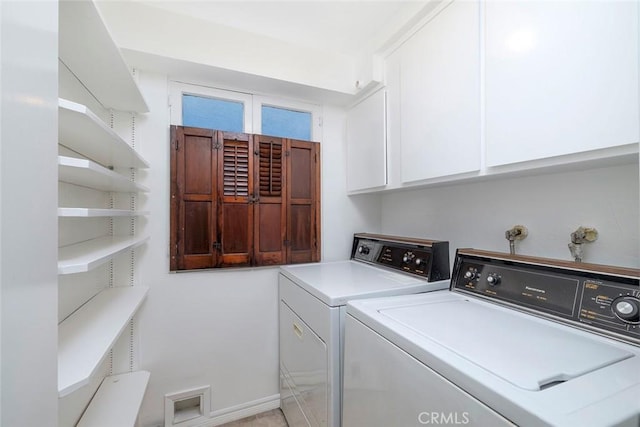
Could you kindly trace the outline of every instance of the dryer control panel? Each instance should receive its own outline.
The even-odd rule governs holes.
[[[450,279],[449,248],[448,242],[392,236],[377,235],[361,233],[354,236],[351,259],[387,268],[427,279],[429,282]]]
[[[576,263],[552,259],[528,257],[468,249],[458,249],[451,284],[451,290],[467,293],[536,314],[556,319],[629,342],[640,344],[640,270],[591,264]]]

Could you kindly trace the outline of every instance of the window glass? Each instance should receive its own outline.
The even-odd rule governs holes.
[[[311,136],[312,118],[310,112],[303,112],[263,105],[261,111],[261,118],[262,134],[311,141]]]
[[[244,104],[241,102],[183,94],[182,100],[182,117],[183,125],[187,126],[235,132],[244,132]]]

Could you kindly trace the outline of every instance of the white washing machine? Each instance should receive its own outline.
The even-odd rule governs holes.
[[[381,427],[455,424],[477,426],[640,426],[640,271],[472,250],[458,250],[453,270],[450,289],[433,293],[350,302],[347,309],[344,373],[343,427],[377,426]]]
[[[355,234],[351,261],[308,264],[282,267],[279,277],[280,317],[280,382],[281,406],[290,427],[307,426],[340,427],[341,413],[341,395],[342,351],[346,301],[356,299],[418,293],[446,289],[449,285],[449,263],[448,242],[364,234]]]

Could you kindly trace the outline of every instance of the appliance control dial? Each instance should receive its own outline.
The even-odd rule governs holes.
[[[418,266],[420,266],[424,261],[423,262],[422,258],[416,258],[415,260],[415,264]]]
[[[630,296],[623,296],[615,299],[612,303],[612,311],[618,318],[627,323],[640,323],[640,299],[636,297]]]
[[[408,251],[409,252],[405,252],[403,256],[403,261],[404,263],[408,263],[414,260],[415,256],[412,252]]]
[[[496,273],[489,273],[486,279],[487,283],[491,286],[496,286],[500,283],[501,279],[501,277]]]
[[[477,270],[473,269],[470,269],[465,272],[464,277],[465,279],[472,280],[478,277]]]
[[[369,254],[370,252],[370,251],[369,247],[365,245],[360,245],[358,249],[358,253],[365,255]]]

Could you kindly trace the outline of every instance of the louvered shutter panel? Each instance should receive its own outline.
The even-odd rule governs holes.
[[[220,150],[218,158],[219,176],[221,188],[219,190],[221,195],[218,222],[220,246],[220,266],[245,265],[250,265],[253,251],[253,192],[254,185],[253,174],[253,136],[249,134],[225,132],[219,131],[217,134]]]
[[[319,144],[312,142],[287,139],[286,146],[288,151],[287,160],[287,208],[288,212],[287,223],[287,262],[292,263],[314,262],[320,260],[320,211],[319,207],[320,201],[320,171]]]
[[[206,268],[214,267],[217,263],[216,238],[216,222],[217,200],[216,196],[217,176],[217,160],[215,146],[215,131],[196,128],[171,126],[171,194],[170,217],[171,226],[170,239],[170,270],[176,270]]]
[[[282,138],[259,135],[254,135],[254,143],[256,164],[255,179],[257,183],[257,196],[255,206],[255,234],[254,253],[255,265],[271,265],[284,264],[286,257],[285,237],[286,233],[286,199],[284,195],[286,188],[282,185],[286,181],[286,177],[284,140]]]

